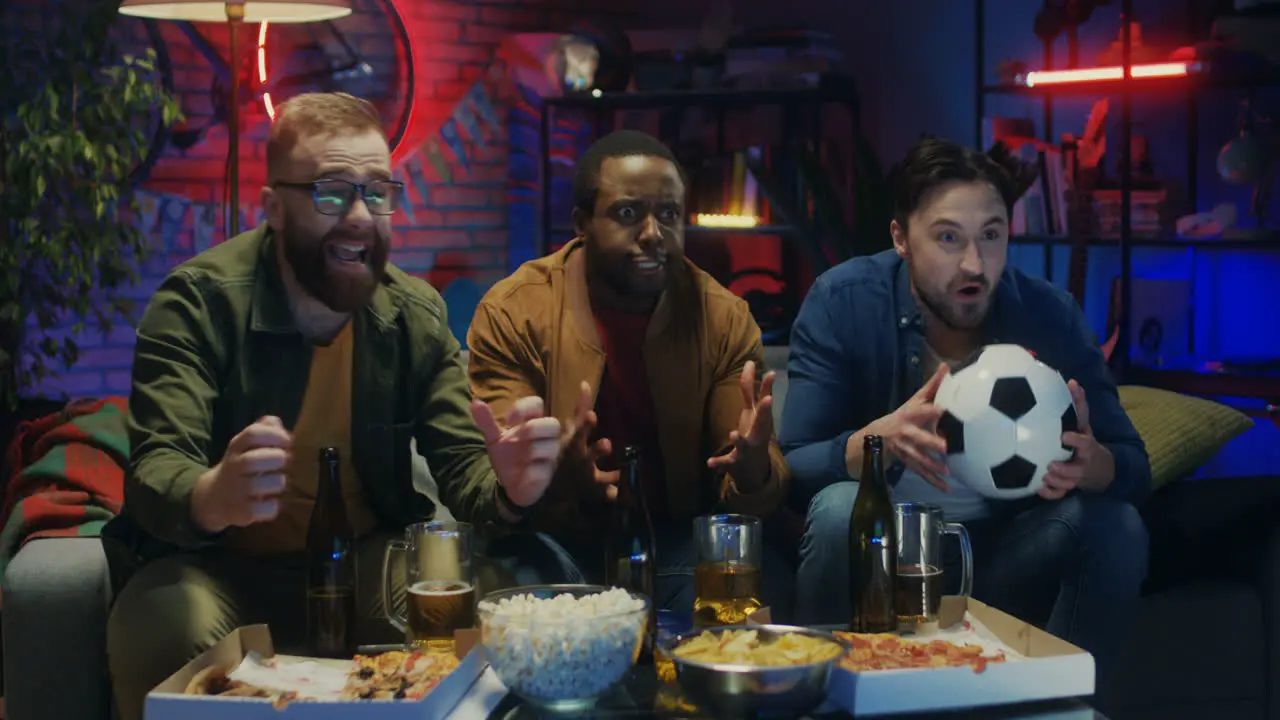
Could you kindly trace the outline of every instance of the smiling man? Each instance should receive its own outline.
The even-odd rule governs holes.
[[[448,329],[444,303],[435,289],[388,264],[392,215],[401,196],[381,123],[370,103],[345,94],[304,94],[281,106],[267,143],[266,223],[180,265],[166,278],[149,303],[138,328],[130,400],[131,468],[126,480],[124,510],[108,534],[126,539],[141,565],[119,595],[108,622],[107,643],[116,703],[123,720],[141,719],[145,694],[188,660],[240,625],[268,623],[278,648],[297,648],[304,640],[305,543],[310,514],[316,498],[321,447],[338,447],[345,508],[360,562],[355,638],[361,643],[403,640],[382,616],[380,573],[385,542],[410,523],[433,518],[435,507],[413,484],[410,442],[425,456],[444,503],[458,519],[500,526],[516,522],[544,493],[558,460],[560,425],[542,413],[541,399],[523,396],[503,406],[507,426],[500,428],[488,406],[472,402],[457,342]]]
[[[655,515],[658,572],[655,602],[661,608],[691,611],[694,553],[691,518],[718,509],[768,516],[784,498],[790,479],[773,434],[772,373],[763,373],[761,334],[745,303],[684,257],[685,180],[673,154],[655,138],[635,131],[619,131],[597,141],[580,159],[574,181],[574,239],[553,255],[527,263],[491,289],[480,303],[469,332],[471,382],[477,398],[492,404],[499,413],[526,394],[546,397],[548,411],[564,425],[560,467],[545,498],[529,515],[530,527],[561,545],[579,570],[576,580],[603,581],[609,504],[617,500],[618,460],[625,445],[640,448],[643,486]],[[788,563],[766,544],[764,597],[776,607],[790,599]]]
[[[850,612],[848,525],[862,463],[863,437],[883,435],[894,502],[913,501],[941,505],[948,519],[966,524],[974,545],[974,596],[1025,620],[1046,622],[1048,630],[1095,653],[1102,672],[1133,614],[1146,569],[1147,533],[1133,504],[1149,490],[1150,468],[1143,445],[1119,403],[1115,386],[1079,308],[1067,293],[1007,266],[1010,212],[1018,193],[1008,172],[989,157],[944,140],[928,139],[911,149],[894,177],[893,250],[848,261],[821,275],[807,296],[791,335],[788,396],[780,436],[795,478],[793,499],[807,510],[807,531],[797,583],[798,623],[848,623]],[[946,476],[946,441],[934,432],[941,411],[932,400],[949,365],[963,360],[984,345],[997,342],[1020,344],[1068,378],[1082,432],[1065,434],[1062,442],[1076,451],[1072,461],[1052,465],[1040,498],[1013,502],[989,501]],[[947,548],[948,591],[958,589],[958,549]]]

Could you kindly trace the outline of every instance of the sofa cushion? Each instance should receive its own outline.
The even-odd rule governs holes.
[[[1152,490],[1157,489],[1175,480],[1188,476],[1214,455],[1228,442],[1253,426],[1253,420],[1237,410],[1217,402],[1160,389],[1138,386],[1123,386],[1118,389],[1121,403],[1146,446],[1152,468]]]

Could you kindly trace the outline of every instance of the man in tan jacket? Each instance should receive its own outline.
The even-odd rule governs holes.
[[[790,474],[774,438],[771,389],[774,374],[763,372],[761,334],[745,303],[683,257],[685,178],[670,150],[652,136],[622,130],[599,140],[581,157],[574,182],[576,238],[556,253],[527,263],[491,289],[479,305],[469,331],[470,377],[475,398],[491,405],[498,415],[523,395],[540,395],[564,429],[561,465],[547,493],[528,516],[530,529],[555,540],[566,552],[557,559],[562,581],[602,581],[608,505],[617,498],[618,460],[625,445],[640,448],[643,487],[652,509],[657,539],[656,607],[686,612],[692,608],[692,572],[697,561],[691,519],[697,515],[720,511],[767,516],[784,500]],[[789,605],[792,573],[786,560],[766,542],[763,599],[775,607]]]

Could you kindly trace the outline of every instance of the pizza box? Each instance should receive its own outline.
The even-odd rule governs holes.
[[[293,701],[278,709],[270,699],[187,695],[183,692],[192,678],[203,669],[216,664],[235,666],[252,651],[265,658],[276,657],[267,625],[253,625],[239,628],[190,662],[151,691],[146,698],[144,720],[225,720],[228,716],[240,720],[321,720],[354,719],[387,720],[441,718],[449,714],[488,665],[476,629],[460,630],[455,634],[455,650],[462,663],[420,701],[349,701],[343,702]],[[345,664],[348,660],[320,661]],[[292,658],[281,654],[280,659]]]
[[[939,628],[957,629],[968,619],[971,629],[959,640],[968,641],[976,633],[983,647],[1004,649],[1008,661],[988,664],[981,673],[969,667],[875,671],[855,673],[837,667],[832,671],[825,710],[840,709],[857,716],[885,715],[961,709],[1059,699],[1087,697],[1094,694],[1095,670],[1092,655],[1038,628],[971,598],[948,596],[941,599]],[[767,607],[751,616],[747,622],[762,624],[770,622]],[[935,634],[913,635],[913,639],[947,638],[948,629]]]

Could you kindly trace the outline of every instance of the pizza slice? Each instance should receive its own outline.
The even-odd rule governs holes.
[[[840,660],[841,667],[852,672],[897,669],[915,669],[971,666],[976,673],[983,672],[989,663],[1005,662],[1004,653],[998,651],[990,653],[980,646],[966,643],[961,644],[939,639],[925,641],[909,639],[888,633],[868,634],[837,632],[836,635],[849,642],[853,648]]]

